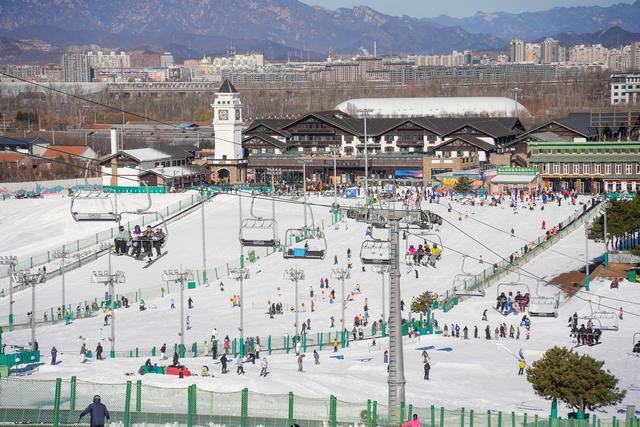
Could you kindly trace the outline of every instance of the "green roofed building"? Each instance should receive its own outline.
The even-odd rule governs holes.
[[[640,191],[640,142],[623,142],[619,141],[611,142],[590,141],[586,142],[529,142],[529,165],[537,168],[542,180],[542,185],[555,191],[564,189],[575,190],[580,193],[594,194],[604,192],[635,192]]]

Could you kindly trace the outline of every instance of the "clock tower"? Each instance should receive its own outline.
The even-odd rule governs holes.
[[[244,158],[242,146],[243,108],[239,93],[229,80],[225,80],[217,92],[215,101],[212,105],[214,112],[213,124],[215,135],[215,160],[239,160]]]

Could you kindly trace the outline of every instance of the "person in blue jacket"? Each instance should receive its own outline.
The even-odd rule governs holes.
[[[102,427],[105,423],[105,419],[109,420],[110,416],[106,406],[101,403],[101,399],[99,395],[95,395],[93,399],[93,403],[88,406],[84,411],[82,411],[79,417],[79,422],[85,415],[90,414],[90,423],[91,427]]]

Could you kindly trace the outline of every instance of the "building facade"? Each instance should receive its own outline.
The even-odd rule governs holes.
[[[635,104],[640,103],[640,73],[634,74],[612,74],[610,82],[610,101],[611,105],[628,104]]]
[[[533,142],[529,144],[530,150],[529,164],[537,168],[543,182],[543,186],[558,191],[563,189],[574,190],[580,193],[594,194],[604,192],[634,192],[640,190],[640,143],[634,142],[612,142],[591,141],[587,142],[563,142],[555,143],[543,142]]]
[[[62,80],[65,82],[91,82],[91,68],[88,55],[80,53],[64,53],[62,57],[61,65],[62,69]]]

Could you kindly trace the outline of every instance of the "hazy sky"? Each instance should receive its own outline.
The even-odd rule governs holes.
[[[443,14],[459,17],[474,15],[477,11],[492,12],[496,11],[515,12],[532,11],[549,9],[556,6],[582,6],[595,5],[606,6],[617,3],[632,3],[632,0],[503,0],[380,0],[300,0],[306,3],[323,6],[332,9],[340,7],[350,7],[358,5],[367,5],[381,12],[393,15],[408,15],[418,17],[433,17]]]

